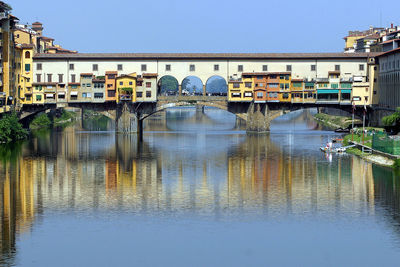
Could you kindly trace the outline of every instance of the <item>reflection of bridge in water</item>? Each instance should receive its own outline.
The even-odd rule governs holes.
[[[223,135],[195,142],[219,142],[223,139],[231,147],[213,150],[211,145],[203,151],[181,154],[176,152],[188,145],[178,134],[162,133],[148,136],[144,142],[138,142],[135,137],[123,135],[96,134],[52,133],[49,138],[31,140],[22,151],[22,155],[14,162],[0,163],[1,231],[1,258],[8,257],[15,251],[16,234],[29,230],[38,216],[47,210],[62,211],[77,209],[93,210],[120,209],[149,213],[164,211],[222,215],[238,212],[244,215],[255,210],[278,217],[284,210],[291,214],[316,213],[328,214],[331,206],[338,212],[345,213],[355,209],[365,214],[375,214],[375,198],[383,205],[393,207],[394,214],[399,214],[398,204],[400,197],[395,179],[389,180],[373,176],[377,170],[381,176],[381,169],[356,158],[338,158],[336,162],[331,163],[306,154],[293,154],[282,149],[268,136],[259,136],[234,134],[230,136]],[[167,139],[176,149],[162,145]],[[399,221],[396,215],[393,220]]]

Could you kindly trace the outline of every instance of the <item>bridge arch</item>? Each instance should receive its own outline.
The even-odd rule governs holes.
[[[199,77],[195,76],[187,76],[182,80],[181,87],[182,92],[181,90],[182,95],[203,95],[203,82]]]
[[[206,93],[207,95],[214,96],[227,96],[228,88],[227,81],[221,76],[216,75],[209,77],[205,85]]]
[[[179,93],[179,83],[177,79],[173,76],[169,75],[164,75],[166,76],[162,76],[158,81],[157,86],[157,95],[168,96],[174,95],[178,95]]]

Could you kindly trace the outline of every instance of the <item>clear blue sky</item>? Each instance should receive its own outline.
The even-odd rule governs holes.
[[[343,38],[349,30],[366,29],[370,25],[387,27],[392,22],[400,25],[400,0],[377,1],[343,0],[329,1],[319,0],[285,1],[250,0],[241,1],[209,0],[196,1],[184,0],[116,0],[110,1],[76,0],[63,1],[47,0],[4,0],[13,7],[13,14],[20,18],[21,23],[31,23],[38,20],[44,24],[44,35],[55,38],[57,43],[68,49],[74,49],[80,52],[333,52],[342,51],[344,44]],[[383,3],[381,7],[374,6],[379,3]]]

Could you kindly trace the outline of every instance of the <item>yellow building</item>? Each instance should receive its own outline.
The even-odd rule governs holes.
[[[279,75],[279,90],[280,88],[279,95],[279,101],[282,102],[291,102],[291,74],[289,73],[283,73]]]
[[[18,92],[17,96],[17,103],[21,106],[27,104],[33,104],[33,100],[32,96],[33,92],[32,88],[33,74],[33,62],[34,46],[32,45],[22,44],[24,45],[17,45],[16,50],[18,52],[15,54],[19,56],[16,57],[17,63],[17,70],[16,74],[17,80],[17,88]]]
[[[303,89],[304,83],[303,79],[292,79],[291,82],[291,91],[292,103],[302,103],[303,101]]]
[[[249,102],[253,101],[253,97],[254,85],[252,76],[247,76],[243,75],[242,79],[234,80],[230,80],[228,84],[228,101],[233,102]]]
[[[117,103],[127,101],[132,102],[136,102],[136,81],[137,77],[136,73],[132,73],[127,75],[122,75],[116,78],[117,96]]]
[[[45,101],[44,97],[44,93],[45,83],[33,83],[33,95],[32,104],[37,105],[44,105]]]

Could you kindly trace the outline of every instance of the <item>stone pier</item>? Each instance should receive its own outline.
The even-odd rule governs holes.
[[[260,133],[269,132],[270,128],[269,108],[267,104],[263,104],[251,103],[248,110],[247,115],[247,123],[246,128],[247,132],[255,132]]]
[[[142,130],[142,120],[139,120],[137,115],[136,112],[132,112],[132,107],[126,103],[119,107],[117,111],[116,122],[116,130],[117,132],[128,133],[140,133]]]

